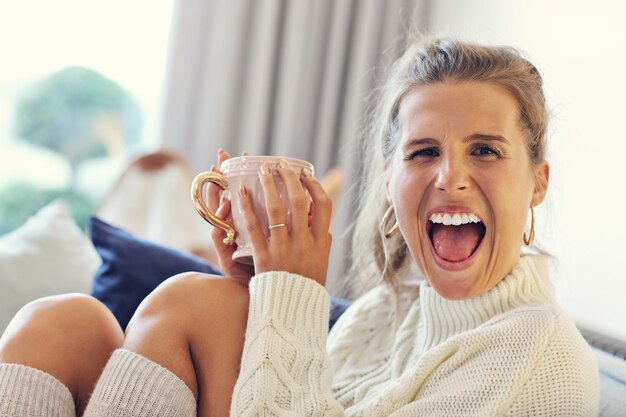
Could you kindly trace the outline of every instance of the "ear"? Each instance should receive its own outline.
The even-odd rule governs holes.
[[[548,161],[541,161],[535,169],[535,187],[533,193],[531,204],[533,208],[534,207],[542,203],[544,200],[548,187],[550,172],[550,167]]]

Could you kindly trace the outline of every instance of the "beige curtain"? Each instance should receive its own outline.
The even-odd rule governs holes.
[[[355,196],[349,186],[355,183],[362,157],[357,141],[362,133],[369,99],[372,89],[379,85],[385,69],[400,53],[410,28],[424,28],[421,16],[427,16],[427,0],[178,0],[176,4],[164,101],[161,144],[184,153],[197,171],[207,170],[215,160],[216,148],[223,147],[235,155],[246,149],[253,154],[286,155],[311,161],[315,165],[317,177],[323,176],[331,167],[340,167],[345,175],[346,186],[339,202],[335,206],[332,229],[334,240],[328,283],[329,291],[336,296],[348,296],[342,285],[348,265],[349,236],[344,232],[353,217]]]

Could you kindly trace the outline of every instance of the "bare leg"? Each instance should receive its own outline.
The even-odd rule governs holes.
[[[9,363],[26,365],[43,371],[55,377],[69,388],[76,405],[77,415],[81,415],[98,378],[111,353],[123,343],[123,332],[111,312],[100,302],[92,297],[78,294],[69,294],[60,296],[47,297],[30,303],[21,309],[13,319],[0,339],[0,363]]]
[[[238,376],[248,313],[248,290],[232,280],[221,277],[192,273],[173,277],[159,287],[143,302],[128,326],[123,347],[137,353],[170,370],[190,388],[198,402],[197,415],[201,417],[228,416],[233,388]]]

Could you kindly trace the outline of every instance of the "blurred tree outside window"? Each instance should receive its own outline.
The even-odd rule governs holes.
[[[60,0],[53,2],[30,0],[9,3],[4,0],[5,4],[0,15],[0,51],[3,55],[3,64],[0,68],[0,235],[16,229],[40,208],[58,198],[64,199],[82,228],[98,201],[120,172],[130,154],[155,146],[162,84],[165,70],[167,43],[173,0],[137,0],[130,2],[119,0],[84,2],[77,0]]]
[[[140,111],[134,98],[120,85],[91,69],[78,67],[68,67],[47,77],[36,85],[16,102],[15,127],[17,137],[38,146],[43,146],[64,156],[69,164],[71,171],[70,189],[75,188],[78,165],[87,160],[118,153],[125,147],[125,143],[137,143],[141,130],[141,120]]]
[[[139,142],[141,131],[141,114],[137,102],[131,94],[118,84],[94,70],[81,67],[68,67],[50,75],[28,88],[16,101],[14,127],[16,137],[35,146],[46,148],[59,154],[68,163],[70,170],[69,182],[65,189],[49,189],[23,182],[15,182],[0,190],[0,233],[12,229],[21,224],[31,215],[43,206],[58,198],[64,199],[82,228],[96,202],[78,188],[78,169],[81,163],[94,159],[104,158],[122,153],[126,147]]]

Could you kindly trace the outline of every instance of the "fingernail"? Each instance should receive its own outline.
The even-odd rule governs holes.
[[[312,176],[312,171],[307,168],[303,168],[301,173],[302,177],[303,177],[307,178]]]
[[[247,190],[244,184],[241,184],[238,192],[240,196],[244,198],[247,197]]]
[[[268,175],[272,172],[270,172],[270,168],[268,164],[267,163],[263,163],[261,166],[260,170],[262,175]]]
[[[279,166],[284,169],[287,168],[289,168],[289,164],[287,160],[283,159],[280,159],[278,163]]]

